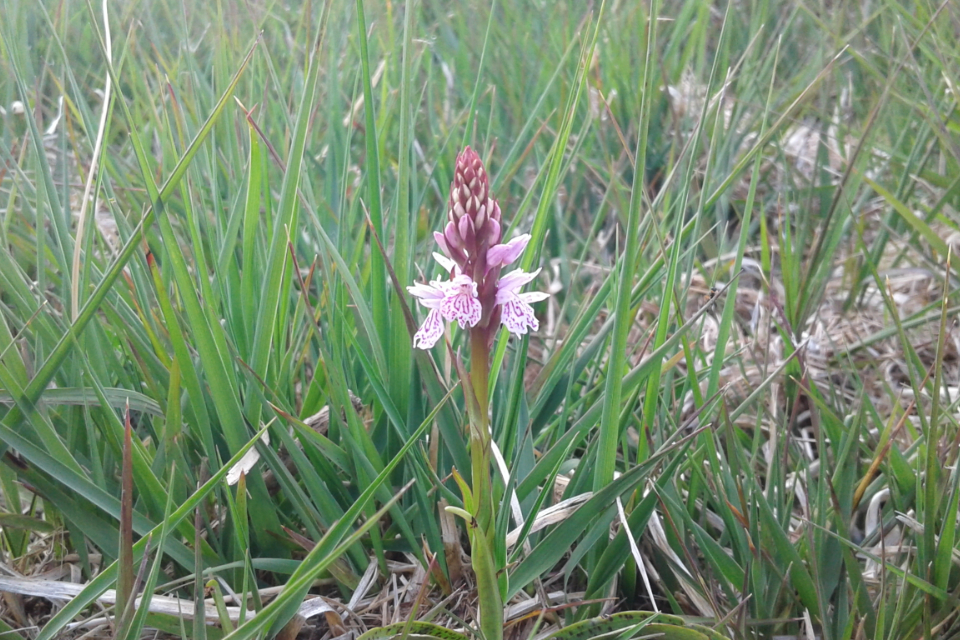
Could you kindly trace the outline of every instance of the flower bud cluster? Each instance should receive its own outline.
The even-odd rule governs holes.
[[[471,275],[476,280],[482,279],[485,275],[487,249],[499,244],[502,237],[500,208],[498,202],[493,198],[489,188],[489,178],[478,154],[468,146],[458,156],[448,202],[447,223],[442,233],[436,232],[434,236],[442,251],[460,267],[461,272]]]

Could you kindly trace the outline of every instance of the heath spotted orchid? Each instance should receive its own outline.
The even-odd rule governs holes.
[[[448,272],[450,277],[408,287],[408,291],[429,311],[426,319],[414,336],[414,346],[423,349],[432,348],[443,334],[444,322],[457,322],[461,328],[483,333],[488,342],[492,341],[497,327],[502,324],[512,333],[519,336],[538,329],[538,323],[531,303],[546,299],[549,294],[538,292],[521,293],[519,289],[534,279],[540,270],[531,273],[515,270],[501,277],[500,270],[519,259],[532,237],[527,233],[502,243],[501,214],[499,205],[490,193],[488,177],[479,156],[467,146],[458,157],[449,196],[447,222],[443,232],[435,232],[434,237],[442,253],[435,253],[434,258]]]

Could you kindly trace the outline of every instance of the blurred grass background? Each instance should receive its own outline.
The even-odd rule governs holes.
[[[480,151],[510,232],[535,234],[525,266],[543,266],[540,333],[498,343],[493,398],[493,433],[503,459],[495,476],[506,570],[515,638],[607,610],[656,609],[700,620],[733,638],[957,638],[960,350],[955,276],[960,175],[960,9],[946,2],[530,2],[107,2],[2,0],[0,68],[0,400],[2,564],[15,592],[22,577],[87,584],[68,608],[14,593],[0,607],[1,630],[48,639],[110,628],[93,601],[117,586],[122,634],[137,638],[145,627],[191,637],[343,633],[416,614],[453,626],[473,620],[472,582],[460,556],[467,538],[441,506],[461,504],[450,471],[468,472],[462,402],[449,352],[413,353],[403,286],[432,272],[432,231],[440,228],[455,157],[464,142]],[[134,583],[191,605],[208,596],[215,627],[185,614],[123,615],[123,597]],[[231,464],[253,445],[261,456],[238,487],[222,481]],[[308,592],[329,597],[330,613],[309,613],[302,604]],[[537,515],[559,502],[561,518],[547,522]],[[121,465],[129,416],[128,472]]]

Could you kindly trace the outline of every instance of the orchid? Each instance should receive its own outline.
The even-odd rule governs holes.
[[[503,633],[503,606],[493,552],[496,516],[490,472],[492,444],[489,423],[489,386],[490,349],[501,324],[513,335],[522,336],[540,328],[532,304],[548,297],[548,293],[519,291],[540,274],[540,269],[530,272],[516,269],[501,277],[501,269],[517,261],[531,240],[530,234],[522,234],[504,243],[499,204],[490,192],[488,177],[479,156],[468,146],[457,157],[447,210],[447,221],[443,230],[433,234],[440,251],[432,256],[447,274],[427,283],[417,283],[406,288],[429,313],[414,335],[413,347],[430,350],[443,335],[446,323],[457,323],[461,329],[469,329],[471,352],[469,374],[458,355],[457,361],[470,421],[471,488],[455,469],[453,474],[462,491],[464,508],[456,511],[470,522],[471,552],[480,602],[480,627],[486,640],[501,640]]]
[[[431,349],[444,333],[444,321],[458,323],[461,329],[469,328],[490,343],[501,324],[514,335],[522,336],[539,326],[531,303],[547,298],[548,294],[537,292],[520,293],[519,289],[537,277],[539,270],[531,273],[516,270],[501,278],[500,269],[518,260],[532,237],[526,233],[503,243],[500,206],[490,192],[487,174],[479,157],[469,146],[458,156],[448,204],[448,219],[443,231],[433,233],[441,253],[434,253],[434,259],[451,275],[449,280],[435,280],[427,284],[416,284],[407,288],[429,312],[413,339],[414,348]]]
[[[417,298],[422,305],[430,310],[424,322],[414,336],[413,343],[414,347],[424,349],[432,348],[443,334],[444,326],[439,308],[446,296],[443,283],[436,281],[429,284],[418,284],[408,287],[408,291]]]

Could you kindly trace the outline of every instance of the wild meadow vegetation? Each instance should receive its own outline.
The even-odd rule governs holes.
[[[960,107],[960,6],[949,0],[839,2],[784,0],[446,2],[441,0],[181,1],[1,0],[0,5],[0,571],[1,638],[335,638],[411,620],[433,623],[376,630],[369,637],[587,638],[605,633],[668,638],[960,638],[960,423]],[[492,327],[485,348],[451,322],[432,348],[413,348],[414,334],[429,314],[406,287],[448,276],[432,256],[449,215],[456,159],[467,144],[479,154],[501,212],[502,242],[529,233],[529,244],[513,266],[538,274],[525,289],[549,293],[525,336]]]

